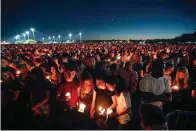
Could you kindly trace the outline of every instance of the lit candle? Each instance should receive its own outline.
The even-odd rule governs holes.
[[[109,108],[108,107],[106,114],[106,122],[108,118],[108,116],[114,111],[112,110]]]
[[[179,87],[176,85],[171,88],[174,90],[179,90]]]
[[[64,95],[67,97],[69,97],[71,95],[70,92],[68,92]]]
[[[119,56],[117,56],[118,61],[121,57]]]
[[[18,69],[16,72],[17,76],[18,75],[21,73]]]
[[[98,108],[99,112],[99,115],[103,115],[105,111],[105,108],[100,107]]]
[[[78,112],[84,113],[84,111],[86,107],[86,105],[82,103],[81,102],[78,110]]]
[[[108,108],[107,111],[107,113],[105,114],[109,115],[114,111]]]
[[[69,92],[68,91],[65,95],[66,102],[67,100],[68,102],[71,98],[71,93]]]
[[[47,78],[45,79],[48,79],[50,82],[51,80],[49,75],[45,77]]]

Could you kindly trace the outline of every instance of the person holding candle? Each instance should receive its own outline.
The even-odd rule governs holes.
[[[26,64],[20,64],[17,66],[17,70],[16,73],[18,77],[18,81],[23,85],[26,85],[28,78],[28,74],[29,72],[27,68]]]
[[[74,129],[73,123],[76,122],[77,118],[77,116],[75,112],[77,110],[78,94],[78,89],[79,85],[77,80],[75,79],[76,71],[76,65],[75,61],[71,60],[70,59],[66,65],[65,64],[64,77],[64,81],[59,87],[57,91],[57,95],[56,97],[58,105],[58,109],[59,109],[57,116],[59,120],[60,128],[65,129]]]
[[[86,105],[85,109],[84,113],[85,111],[85,114],[89,115],[90,111],[91,104],[93,96],[93,79],[91,75],[88,71],[84,71],[81,76],[80,83],[80,88],[78,88],[79,103],[82,103]]]
[[[195,102],[196,101],[192,99],[192,95],[193,93],[191,92],[195,92],[195,88],[193,87],[193,83],[191,78],[189,78],[189,73],[187,68],[185,67],[180,67],[177,71],[175,79],[173,83],[173,94],[172,92],[173,98],[173,103],[172,103],[175,109],[176,111],[176,109],[187,110],[194,110],[196,109],[194,105],[196,104]]]
[[[174,65],[171,63],[167,62],[166,65],[165,71],[164,74],[165,78],[169,81],[169,85],[171,88],[172,83],[172,79],[170,74],[174,71]]]
[[[108,77],[106,80],[106,85],[108,90],[112,92],[116,91],[117,106],[115,110],[117,111],[108,115],[112,118],[117,118],[118,120],[118,129],[123,130],[129,129],[128,128],[130,119],[131,107],[131,101],[129,92],[125,90],[125,86],[119,85],[119,81],[117,77]],[[114,119],[112,124],[114,124],[115,123]]]
[[[141,93],[143,103],[146,103],[154,105],[159,107],[162,108],[162,102],[170,102],[172,99],[171,89],[169,85],[169,81],[164,77],[164,70],[165,66],[164,62],[158,59],[158,60],[152,62],[152,74],[147,76],[142,79],[141,80],[139,84],[139,88]]]
[[[50,106],[49,102],[50,100],[51,90],[52,86],[50,82],[45,79],[45,76],[43,72],[40,67],[35,67],[34,70],[33,68],[29,74],[29,79],[26,86],[30,95],[30,102],[32,113],[33,111],[35,122],[34,120],[35,127],[33,128],[38,129],[49,129],[50,123]]]
[[[98,126],[98,128],[104,128],[99,126],[101,122],[104,126],[105,129],[107,126],[105,119],[106,117],[106,111],[107,109],[114,110],[116,108],[117,104],[115,93],[108,90],[107,90],[105,81],[106,77],[106,74],[97,74],[96,77],[96,86],[93,92],[93,98],[91,106],[90,115],[91,119],[95,118],[94,117],[94,115],[96,115],[96,119]]]

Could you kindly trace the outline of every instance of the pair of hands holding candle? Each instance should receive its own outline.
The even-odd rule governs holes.
[[[115,113],[112,112],[114,111],[110,109],[111,108],[106,109],[102,107],[100,107],[98,108],[99,114],[99,115],[104,116],[111,116]]]

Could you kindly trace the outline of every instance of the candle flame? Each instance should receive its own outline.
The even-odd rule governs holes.
[[[16,71],[16,74],[19,75],[21,73],[18,69],[18,71]]]
[[[109,115],[114,111],[108,108],[107,111],[107,115]]]
[[[175,90],[178,90],[179,88],[179,87],[175,85],[176,86],[173,86],[174,91]]]
[[[70,92],[68,92],[64,95],[68,97],[71,95]]]

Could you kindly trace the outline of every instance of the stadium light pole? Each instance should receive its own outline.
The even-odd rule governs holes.
[[[19,39],[20,42],[20,35],[17,35]]]
[[[55,36],[53,36],[54,41],[55,43]]]
[[[71,41],[72,34],[70,33],[69,35],[70,39],[70,43]]]
[[[31,28],[31,32],[32,30],[34,41],[35,39],[35,29]]]
[[[24,40],[26,40],[26,36],[25,38],[26,34],[24,33],[23,32]]]
[[[26,33],[29,40],[29,32],[27,30]]]
[[[18,36],[19,35],[15,36],[16,42],[18,38]]]
[[[60,40],[61,36],[59,35],[58,34],[59,40],[61,43],[61,38]]]
[[[49,36],[48,38],[50,43],[51,37]]]
[[[81,42],[81,37],[82,33],[81,32],[79,33],[80,37],[80,44]]]

